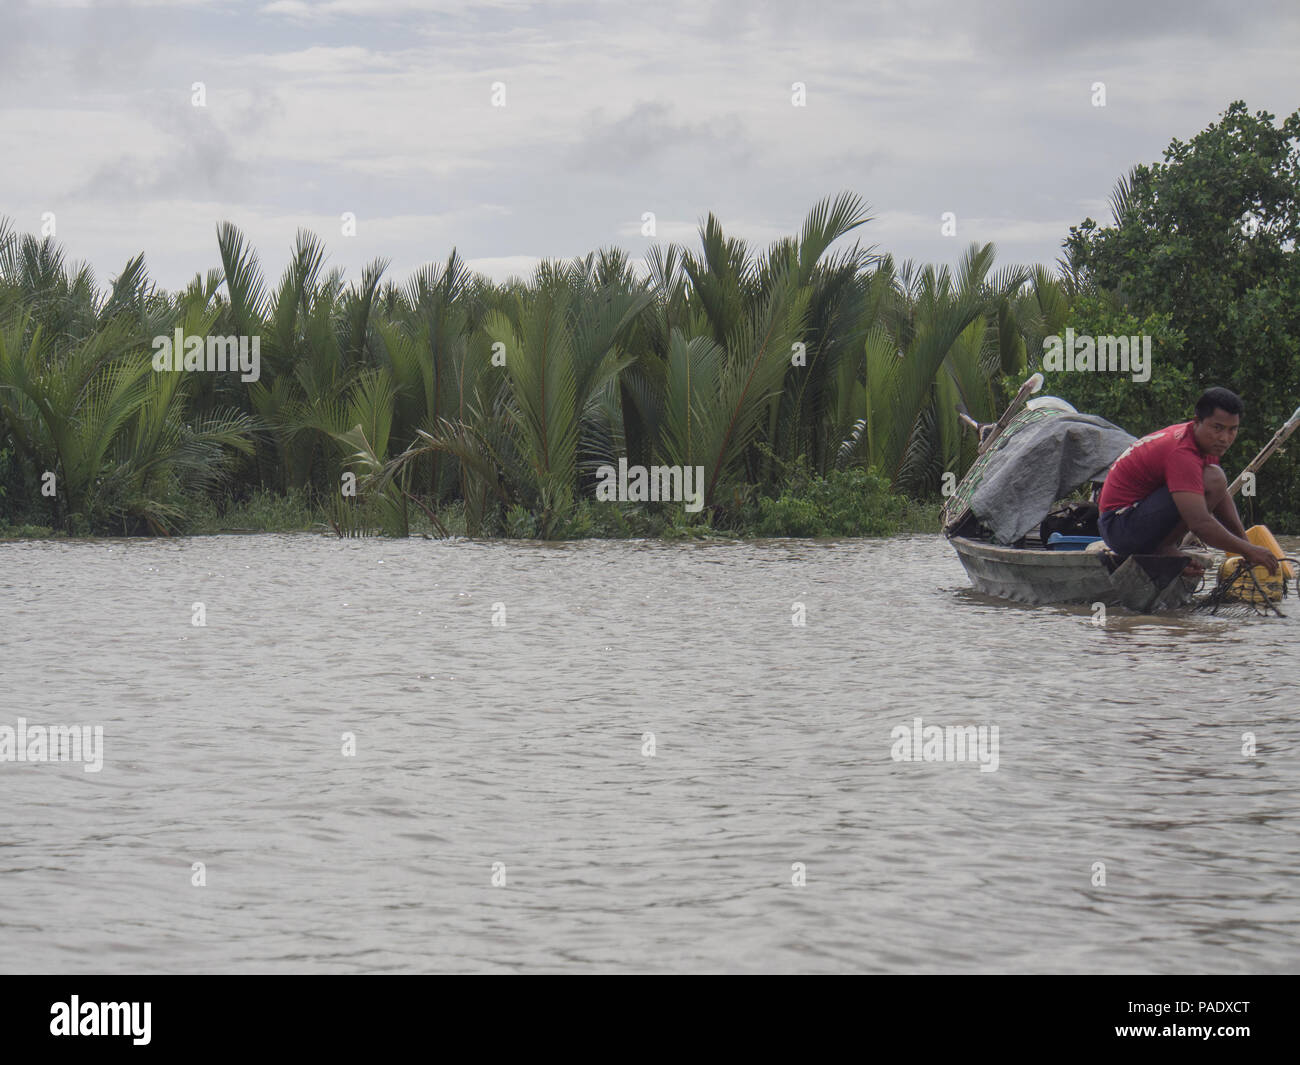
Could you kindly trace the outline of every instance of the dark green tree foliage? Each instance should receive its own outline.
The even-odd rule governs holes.
[[[1247,406],[1243,429],[1228,461],[1229,469],[1246,464],[1300,402],[1300,255],[1295,244],[1300,233],[1300,110],[1278,123],[1267,111],[1251,114],[1240,100],[1189,142],[1172,140],[1161,163],[1137,166],[1112,196],[1115,224],[1103,228],[1090,218],[1071,230],[1065,246],[1070,269],[1085,287],[1111,292],[1139,320],[1158,314],[1185,338],[1180,346],[1158,345],[1151,384],[1107,382],[1116,393],[1097,413],[1136,411],[1150,401],[1150,417],[1124,426],[1137,435],[1191,414],[1190,406],[1202,388],[1220,384],[1241,394]],[[1300,508],[1300,465],[1293,453],[1275,456],[1261,474],[1256,517],[1294,528]],[[1081,318],[1096,318],[1097,306],[1080,303]],[[1191,382],[1181,409],[1174,399]],[[1140,394],[1129,400],[1117,394],[1130,390]]]
[[[1171,326],[1169,314],[1151,314],[1141,318],[1112,299],[1077,294],[1065,318],[1077,336],[1150,337],[1153,367],[1149,382],[1134,381],[1131,374],[1091,372],[1046,372],[1044,392],[1065,398],[1080,411],[1100,415],[1137,436],[1191,417],[1190,407],[1199,393],[1196,380],[1186,366],[1183,334]]]

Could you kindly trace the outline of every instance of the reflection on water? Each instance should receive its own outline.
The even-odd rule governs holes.
[[[712,545],[592,542],[569,544],[342,541],[311,536],[241,536],[187,540],[0,545],[0,725],[102,725],[104,769],[88,774],[80,764],[0,762],[0,969],[7,971],[1098,971],[1294,971],[1300,925],[1296,618],[1128,617],[1116,610],[1098,627],[1087,607],[1020,607],[975,594],[942,538]],[[963,762],[892,760],[890,730],[919,718],[929,727],[998,726],[998,771]]]

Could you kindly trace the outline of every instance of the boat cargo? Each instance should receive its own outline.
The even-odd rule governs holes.
[[[1134,442],[1135,437],[1100,417],[1077,413],[1065,403],[1047,397],[1020,411],[992,438],[948,500],[943,511],[943,527],[976,590],[989,595],[1032,604],[1083,603],[1123,607],[1144,615],[1190,604],[1200,579],[1183,575],[1193,557],[1204,566],[1212,557],[1198,553],[1120,556],[1107,549],[1098,532],[1096,505],[1085,499],[1062,507],[1058,502],[1099,487],[1113,462]]]

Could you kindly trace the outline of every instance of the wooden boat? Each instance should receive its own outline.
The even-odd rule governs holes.
[[[1191,558],[1185,556],[1137,555],[1121,558],[1108,551],[1061,551],[1003,546],[959,536],[949,537],[975,589],[985,594],[1037,605],[1074,602],[1120,606],[1139,613],[1153,613],[1188,605],[1194,594],[1197,582],[1181,576]]]
[[[1100,603],[1145,613],[1177,608],[1191,602],[1199,581],[1181,576],[1193,556],[1143,555],[1120,557],[1097,543],[1087,550],[1052,550],[1038,524],[1046,517],[1054,501],[1101,477],[1133,437],[1099,418],[1070,430],[1063,422],[1067,415],[1076,416],[1076,423],[1090,421],[1059,399],[1027,400],[1042,377],[1031,377],[997,425],[982,427],[978,457],[945,505],[942,524],[976,591],[1031,604],[1069,603]],[[1017,488],[1009,495],[1001,488],[999,505],[990,507],[986,492],[984,511],[975,512],[981,486],[993,484],[998,477]],[[1023,472],[1035,467],[1061,471],[1066,480],[1040,478],[1032,495],[1019,487],[1032,482]],[[1035,454],[1034,440],[1060,439],[1059,449]],[[1002,543],[989,526],[1002,526]],[[1087,532],[1097,537],[1095,515]],[[1197,555],[1197,561],[1208,566],[1213,559]],[[1054,422],[1063,432],[1058,436],[1048,422]],[[1004,517],[1015,517],[1009,532]]]

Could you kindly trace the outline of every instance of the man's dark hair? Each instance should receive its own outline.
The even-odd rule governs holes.
[[[1244,411],[1244,405],[1241,399],[1234,393],[1226,388],[1218,387],[1213,387],[1206,390],[1198,400],[1195,406],[1196,421],[1201,421],[1213,414],[1216,409],[1222,409],[1225,413],[1241,416]]]

